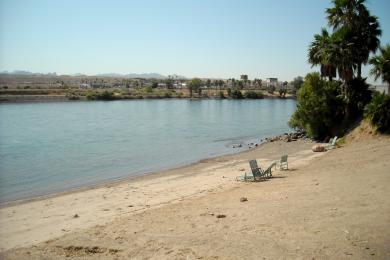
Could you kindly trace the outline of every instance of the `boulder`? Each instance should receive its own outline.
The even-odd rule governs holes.
[[[324,152],[325,151],[325,147],[321,145],[315,145],[312,147],[312,151],[315,152]]]

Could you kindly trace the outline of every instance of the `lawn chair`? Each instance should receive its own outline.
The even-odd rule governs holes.
[[[266,178],[272,177],[272,175],[271,168],[275,165],[273,164],[265,171],[262,170],[258,165],[256,160],[250,160],[249,163],[251,168],[252,174],[253,175],[248,175],[245,171],[245,175],[237,177],[236,180],[239,181],[258,181],[262,180]]]
[[[266,178],[271,178],[272,176],[272,168],[275,167],[276,169],[276,164],[274,161],[264,172],[263,170],[263,174],[264,174]],[[261,168],[260,169],[261,171]]]
[[[288,155],[283,155],[280,160],[277,164],[278,165],[280,170],[288,170]]]
[[[325,148],[326,150],[330,150],[334,148],[335,148],[337,140],[337,138],[339,137],[335,136],[332,141],[332,139],[328,142],[330,143],[326,145]]]

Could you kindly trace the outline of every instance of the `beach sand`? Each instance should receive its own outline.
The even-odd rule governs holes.
[[[390,188],[390,139],[385,137],[370,137],[358,142],[354,141],[342,147],[323,153],[313,153],[310,149],[313,143],[301,141],[267,143],[256,149],[238,154],[205,160],[189,166],[153,174],[144,177],[100,187],[3,207],[0,210],[0,257],[6,259],[92,259],[96,258],[107,259],[271,259],[290,258],[313,259],[345,259],[390,258]],[[256,158],[261,166],[267,166],[285,153],[289,154],[289,171],[274,171],[275,177],[267,181],[242,183],[235,181],[235,177],[249,171],[248,160]],[[241,197],[246,197],[248,201],[240,202]]]

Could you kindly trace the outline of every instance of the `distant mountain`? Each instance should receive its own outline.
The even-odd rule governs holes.
[[[150,78],[159,79],[164,79],[168,78],[168,77],[158,73],[139,73],[141,74],[133,73],[124,74],[116,73],[102,73],[100,74],[92,75],[90,76],[101,77],[110,77],[131,78],[139,78],[152,79]],[[45,73],[35,73],[28,71],[18,70],[14,70],[16,71],[10,72],[6,71],[0,72],[0,74],[14,75],[23,76],[57,76],[56,72],[44,74]],[[88,75],[80,73],[76,73],[72,74],[69,74],[69,76],[78,77],[86,77],[90,75]],[[173,75],[174,78],[181,79],[186,79],[186,77],[178,75]],[[63,76],[68,76],[66,75],[60,75]]]
[[[100,74],[97,74],[93,76],[106,77],[116,77],[135,78],[150,78],[163,79],[167,78],[166,76],[156,73],[143,73],[139,74],[135,73],[124,74],[114,73],[104,73]]]
[[[15,75],[24,76],[57,76],[56,72],[49,73],[43,74],[45,73],[35,73],[28,71],[18,70],[16,70],[11,72],[5,71],[1,72],[1,74]]]
[[[73,73],[75,74],[71,74],[70,76],[79,77],[83,77],[88,76],[86,74],[78,73]]]

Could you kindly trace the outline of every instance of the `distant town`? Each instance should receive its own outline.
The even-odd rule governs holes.
[[[222,79],[214,79],[202,78],[196,79],[196,86],[192,86],[191,83],[194,79],[190,79],[177,75],[164,76],[156,73],[140,74],[101,74],[90,76],[81,74],[67,75],[58,75],[54,73],[43,74],[24,71],[16,71],[14,72],[4,72],[0,73],[0,101],[4,102],[23,101],[52,101],[75,100],[106,100],[152,98],[241,98],[294,98],[297,91],[303,83],[303,78],[299,75],[291,81],[282,81],[275,77],[271,77],[263,79],[256,78],[251,79],[245,74],[240,75],[236,78]]]

